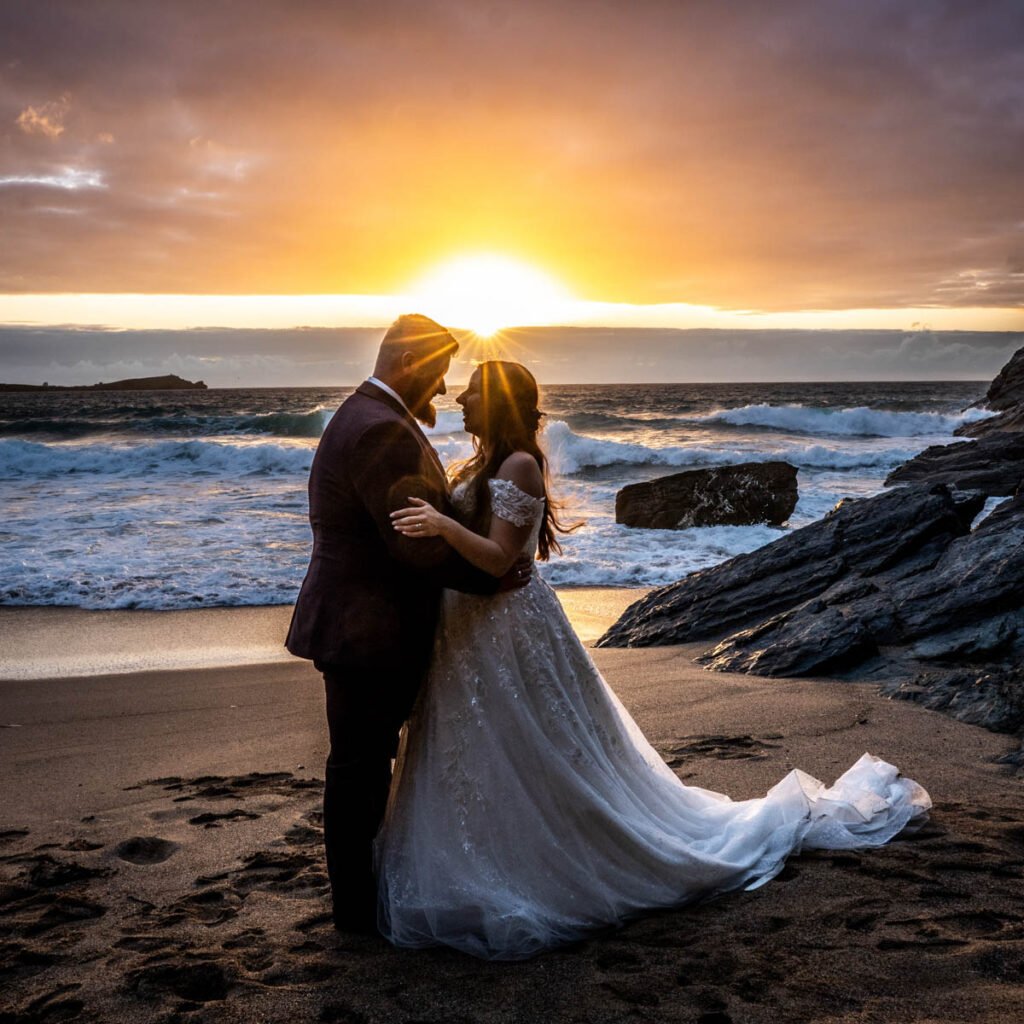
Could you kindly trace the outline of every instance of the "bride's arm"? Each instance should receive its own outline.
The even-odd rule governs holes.
[[[503,577],[520,555],[532,529],[532,524],[518,526],[496,515],[492,515],[488,536],[480,536],[450,517],[443,515],[422,499],[410,498],[411,506],[392,513],[391,517],[396,530],[406,536],[413,538],[440,536],[471,564],[495,577]],[[516,452],[504,461],[495,478],[509,480],[526,493],[538,498],[543,496],[543,478],[535,460],[528,453]]]

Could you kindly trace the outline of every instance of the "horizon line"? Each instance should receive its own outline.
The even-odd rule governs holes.
[[[106,293],[53,292],[45,293],[0,293],[0,327],[75,327],[107,330],[384,329],[402,312],[430,310],[432,302],[423,296],[318,294],[236,295],[165,293]],[[690,303],[639,304],[570,300],[524,324],[504,324],[499,330],[508,331],[548,328],[573,329],[640,329],[683,330],[720,329],[841,330],[908,330],[1024,331],[1024,306],[912,306],[782,310],[727,309]],[[449,316],[433,317],[455,330],[475,333],[472,328],[455,326],[463,314],[451,309]]]

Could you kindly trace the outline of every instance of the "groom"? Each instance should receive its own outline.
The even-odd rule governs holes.
[[[371,845],[385,811],[399,729],[411,710],[429,662],[442,587],[483,594],[526,581],[530,571],[519,566],[502,582],[472,567],[439,538],[407,538],[395,531],[388,515],[417,496],[450,513],[444,468],[415,421],[433,426],[437,415],[431,399],[446,392],[444,377],[458,345],[452,334],[424,315],[404,315],[390,326],[380,346],[373,375],[345,400],[324,431],[312,464],[309,482],[309,512],[314,536],[311,560],[296,603],[285,647],[294,655],[312,660],[324,677],[330,745],[324,799],[324,834],[335,927],[348,931],[373,931],[376,925],[376,891]]]

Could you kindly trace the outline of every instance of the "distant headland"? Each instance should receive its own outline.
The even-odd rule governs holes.
[[[207,385],[202,381],[191,382],[174,375],[128,379],[106,383],[102,382],[92,385],[51,385],[47,383],[41,385],[7,384],[0,383],[0,392],[101,391],[179,390],[207,390]]]

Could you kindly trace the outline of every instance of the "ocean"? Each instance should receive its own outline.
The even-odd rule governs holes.
[[[157,392],[8,393],[0,396],[0,605],[73,606],[91,609],[171,609],[292,603],[304,574],[312,538],[307,519],[306,479],[318,438],[350,387]],[[585,524],[562,540],[564,552],[539,570],[554,585],[644,587],[660,585],[762,545],[821,517],[842,498],[876,494],[889,470],[929,445],[951,442],[957,425],[988,414],[968,407],[984,395],[984,382],[679,384],[554,386],[543,389],[544,441],[553,472],[553,492],[565,504],[564,519]],[[712,527],[673,531],[634,530],[614,524],[614,494],[626,484],[685,469],[783,458],[797,467],[800,498],[787,526]],[[452,389],[437,403],[441,414],[430,438],[447,464],[471,452]]]

